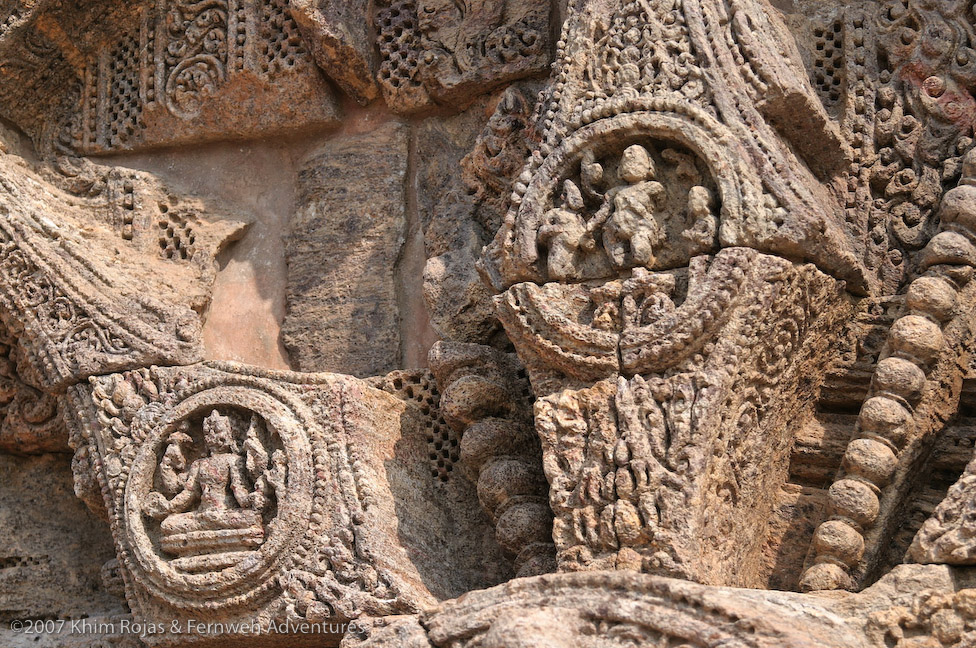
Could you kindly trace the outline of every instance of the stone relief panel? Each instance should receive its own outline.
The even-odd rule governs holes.
[[[91,11],[77,11],[60,6],[36,5],[0,42],[7,64],[3,70],[6,117],[20,125],[45,152],[101,153],[127,151],[210,140],[220,140],[335,127],[339,117],[338,99],[320,72],[286,0],[225,0],[213,1],[153,0],[139,3],[107,3]],[[42,103],[27,111],[29,98],[44,97]]]
[[[943,193],[958,181],[962,156],[972,145],[974,104],[973,13],[964,3],[938,3],[894,2],[875,7],[868,5],[826,9],[803,4],[798,8],[809,17],[802,27],[813,38],[797,38],[806,48],[813,79],[826,106],[841,123],[853,153],[852,164],[835,188],[845,205],[845,217],[850,233],[864,242],[865,260],[878,271],[887,291],[893,291],[910,271],[910,260],[935,232],[939,202]]]
[[[542,439],[544,464],[551,487],[550,503],[556,515],[554,532],[561,569],[633,569],[679,576],[701,582],[746,584],[736,579],[755,573],[766,531],[768,497],[786,470],[790,435],[778,431],[808,406],[828,351],[821,341],[848,312],[835,283],[808,267],[804,271],[759,254],[744,284],[776,278],[784,284],[742,286],[741,295],[721,308],[729,317],[689,338],[702,345],[686,355],[674,351],[666,357],[674,363],[655,374],[643,369],[637,375],[612,377],[578,391],[558,390],[536,402],[536,425]],[[680,320],[662,326],[669,331],[682,331]],[[744,537],[760,541],[750,549]],[[682,336],[663,336],[662,344]],[[799,304],[795,298],[797,292],[806,293]],[[734,547],[725,538],[738,538]]]
[[[157,0],[87,13],[12,2],[0,15],[0,55],[20,47],[20,58],[0,59],[2,111],[39,144],[40,165],[0,152],[0,449],[10,453],[62,451],[70,433],[76,493],[110,524],[119,564],[103,568],[137,619],[161,622],[201,615],[227,622],[363,620],[342,645],[966,646],[972,638],[971,573],[973,546],[969,519],[971,431],[976,194],[973,7],[912,1],[835,7],[800,2],[788,16],[764,0],[580,0],[569,3],[285,0]],[[285,240],[288,273],[280,332],[296,370],[337,370],[356,376],[268,371],[202,360],[200,328],[223,244],[244,232],[242,224],[199,201],[174,196],[148,176],[71,157],[291,131],[314,135],[294,146],[296,201]],[[337,135],[315,135],[339,123],[338,100],[319,70],[360,105]],[[31,116],[14,81],[49,65]],[[114,25],[67,47],[71,34],[101,22]],[[430,344],[427,318],[439,338],[422,369],[410,369]],[[550,44],[551,19],[564,17],[562,37]],[[148,644],[181,646],[183,637],[163,634]],[[244,638],[231,631],[207,640],[218,646]],[[809,594],[761,593],[777,586]],[[555,49],[550,81],[540,81]]]
[[[237,137],[335,125],[339,111],[330,89],[319,74],[285,0],[221,0],[217,2],[164,1],[147,3],[138,14],[138,21],[116,41],[97,53],[85,71],[81,107],[70,134],[73,149],[85,153],[127,150],[213,138],[227,138],[229,128]],[[245,112],[238,110],[245,92],[251,107]],[[231,126],[226,120],[227,114],[237,114]]]
[[[268,623],[354,619],[363,614],[378,615],[413,611],[471,588],[464,578],[492,578],[447,562],[446,555],[459,541],[448,535],[460,526],[477,536],[481,518],[466,513],[464,501],[437,503],[426,462],[427,441],[418,408],[353,378],[337,375],[263,372],[236,365],[200,365],[184,368],[142,370],[93,378],[89,387],[78,385],[68,390],[75,417],[69,420],[79,452],[85,450],[105,499],[130,605],[138,618],[160,623],[207,614],[226,622],[253,620]],[[406,512],[399,507],[414,500],[426,501],[425,510]],[[154,638],[154,644],[169,645],[180,640],[177,635]],[[442,533],[439,549],[431,549],[430,532]]]
[[[515,581],[504,586],[470,594],[462,600],[447,603],[415,617],[394,617],[378,620],[366,628],[365,637],[350,635],[341,643],[344,648],[409,646],[415,648],[446,646],[505,648],[540,646],[556,648],[572,647],[665,646],[695,647],[716,646],[754,647],[793,646],[864,646],[863,638],[824,602],[812,600],[803,603],[818,612],[805,615],[798,610],[796,599],[787,594],[745,595],[745,590],[709,589],[699,585],[623,572],[605,572],[549,575]]]

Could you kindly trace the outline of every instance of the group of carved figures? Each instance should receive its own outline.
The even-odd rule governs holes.
[[[655,162],[647,147],[634,143],[623,150],[617,168],[618,183],[601,192],[608,175],[590,151],[581,162],[579,185],[572,179],[564,179],[558,205],[546,212],[537,234],[541,256],[545,256],[548,275],[551,280],[577,279],[585,256],[601,255],[598,249],[602,241],[602,254],[614,271],[635,267],[656,268],[658,248],[669,244],[669,220],[681,218],[691,225],[682,229],[680,236],[691,246],[690,255],[708,252],[716,245],[718,222],[715,212],[715,198],[707,187],[696,184],[687,189],[683,214],[669,209],[668,192],[679,191],[676,187],[668,188],[659,181]],[[586,196],[600,205],[589,217]],[[667,149],[660,154],[665,160],[675,155],[673,149]]]
[[[798,418],[814,412],[822,385],[859,300],[898,298],[904,306],[892,325],[832,484],[825,488],[803,575],[795,565],[800,590],[859,589],[885,566],[878,556],[917,477],[912,475],[955,411],[976,337],[976,153],[972,149],[972,119],[941,121],[954,156],[936,150],[926,184],[891,161],[895,148],[880,147],[882,169],[866,180],[846,159],[867,134],[843,133],[818,100],[771,6],[750,0],[580,2],[568,14],[550,87],[540,101],[540,119],[511,150],[532,149],[517,180],[517,164],[496,155],[497,183],[485,182],[478,200],[499,210],[511,185],[510,211],[479,261],[495,295],[483,297],[519,358],[474,342],[444,341],[427,358],[444,398],[418,410],[450,427],[461,454],[440,456],[444,473],[468,469],[498,550],[519,576],[562,571],[506,590],[576,582],[566,571],[639,571],[712,584],[757,587],[775,544],[764,545],[790,465]],[[410,473],[407,427],[412,415],[361,379],[206,365],[196,313],[150,307],[140,293],[115,312],[118,286],[78,252],[66,230],[29,214],[55,208],[31,209],[0,191],[0,317],[20,338],[0,346],[0,406],[11,407],[25,390],[12,379],[27,365],[58,402],[74,437],[79,491],[90,490],[111,519],[133,614],[150,618],[206,608],[230,619],[253,603],[267,619],[320,614],[345,604],[347,616],[411,614],[445,599],[411,561],[436,544],[407,524],[411,506],[433,511],[431,486]],[[508,63],[497,84],[537,68],[550,7],[490,2],[492,38],[473,34],[454,50],[444,16],[469,3],[380,1],[381,86],[394,112],[411,112],[434,101],[460,106],[482,78],[481,68],[462,54],[482,49]],[[165,34],[140,21],[139,47],[164,52],[172,115],[189,121],[246,67],[249,17],[260,6],[280,22],[266,53],[288,69],[306,43],[277,3],[241,4],[235,14],[199,2],[193,15],[170,14],[171,47],[142,43]],[[971,519],[974,464],[915,540],[909,559],[943,563],[976,562]],[[879,73],[877,144],[888,144],[899,108],[893,78],[911,88],[912,64]],[[615,574],[587,581],[604,584],[601,611],[612,606],[611,584],[624,581],[643,606],[687,585]],[[137,123],[142,98],[157,77],[142,73],[128,91],[116,84],[115,116]],[[929,97],[972,106],[968,45],[954,46],[960,103],[925,78]],[[909,215],[908,194],[939,222],[898,236],[898,214]],[[859,201],[878,211],[876,251],[866,250],[858,219]],[[93,351],[65,315],[76,311],[109,342]],[[887,262],[912,268],[886,274],[875,267],[889,226],[905,246],[885,252]],[[38,286],[65,304],[43,329]],[[603,95],[581,88],[579,66],[609,88]],[[928,29],[923,51],[936,52],[951,36]],[[165,262],[206,264],[201,251],[166,255]],[[690,593],[668,601],[673,612],[695,607]],[[893,19],[909,7],[941,4],[905,1],[885,10]],[[654,48],[657,23],[667,27],[667,48]],[[938,10],[970,21],[976,16],[968,7]],[[848,182],[846,214],[832,183]],[[902,141],[918,125],[901,113]],[[700,646],[709,627],[680,637]],[[416,42],[439,44],[417,61]],[[104,94],[92,73],[85,93]],[[906,48],[916,34],[908,28],[897,33]],[[422,634],[440,632],[428,614]],[[478,592],[451,605],[477,605]],[[610,622],[587,633],[613,635]],[[861,200],[883,190],[889,202]],[[851,96],[855,113],[871,102]],[[905,160],[922,150],[913,139]],[[510,134],[495,120],[495,138]]]

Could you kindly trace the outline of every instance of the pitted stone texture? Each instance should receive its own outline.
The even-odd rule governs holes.
[[[369,21],[365,19],[369,10],[369,3],[365,0],[292,0],[288,3],[289,9],[305,39],[306,46],[311,50],[311,55],[324,73],[360,103],[366,103],[377,97],[379,93],[373,78],[374,65],[373,44],[370,39]]]
[[[491,300],[491,292],[477,272],[477,262],[481,249],[499,227],[512,186],[528,150],[530,137],[529,102],[524,96],[532,90],[532,84],[521,83],[476,104],[460,115],[444,119],[428,118],[418,127],[418,206],[428,260],[424,272],[424,296],[433,328],[446,340],[503,346],[504,342]]]
[[[37,457],[16,457],[0,454],[0,525],[4,529],[0,546],[0,625],[23,619],[66,619],[126,613],[124,601],[106,590],[101,579],[101,566],[114,557],[108,525],[93,516],[73,494],[69,457],[62,455],[48,455]],[[0,629],[0,642],[5,646],[43,645],[22,634],[14,633],[6,627]]]
[[[395,271],[406,231],[405,188],[407,166],[408,128],[390,123],[371,133],[333,138],[306,159],[299,176],[300,189],[297,208],[292,218],[286,241],[288,272],[287,312],[281,329],[294,368],[304,371],[331,371],[364,377],[383,374],[398,368],[401,356]]]
[[[446,2],[442,0],[381,0],[376,5],[374,20],[381,60],[376,78],[387,102],[396,113],[413,113],[440,104],[464,106],[477,96],[507,82],[545,71],[551,59],[549,18],[552,4],[550,0],[489,0],[473,3]]]

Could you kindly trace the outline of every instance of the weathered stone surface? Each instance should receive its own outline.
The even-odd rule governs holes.
[[[296,146],[294,141],[283,139],[273,141],[231,142],[209,145],[204,150],[183,148],[109,157],[113,163],[150,172],[166,182],[171,191],[187,196],[205,196],[228,213],[248,218],[247,234],[219,256],[219,264],[203,326],[204,359],[233,361],[275,369],[288,369],[287,353],[281,341],[281,325],[285,312],[287,271],[283,233],[287,229],[298,189],[295,182],[302,159],[311,145]],[[253,180],[258,177],[262,179],[259,187]]]
[[[95,165],[86,160],[61,159],[57,171],[44,166],[37,167],[16,155],[0,153],[4,190],[0,198],[0,322],[20,347],[15,361],[21,379],[33,387],[55,393],[72,383],[98,373],[147,364],[191,362],[201,359],[199,314],[207,307],[216,271],[215,257],[228,240],[242,235],[245,224],[229,219],[212,223],[207,214],[214,209],[202,202],[171,197],[153,176],[129,170]]]
[[[2,70],[5,117],[22,126],[44,150],[96,153],[270,134],[334,126],[338,119],[338,102],[317,68],[284,0],[221,0],[209,3],[176,0],[129,3],[110,2],[86,11],[52,3],[40,3],[0,37],[0,49],[8,63]],[[32,97],[46,97],[41,106],[33,106]],[[59,80],[49,86],[43,81]]]
[[[492,294],[478,274],[476,267],[482,246],[488,242],[500,225],[506,199],[528,149],[529,107],[521,89],[512,86],[491,98],[486,105],[477,104],[460,115],[446,119],[426,119],[417,134],[419,171],[417,198],[428,259],[424,272],[424,296],[432,325],[443,339],[462,342],[500,345],[499,325],[491,301]]]
[[[463,106],[475,96],[506,82],[544,71],[550,61],[549,18],[552,4],[547,0],[489,0],[473,3],[459,3],[440,0],[382,0],[376,4],[375,22],[381,59],[378,81],[388,104],[397,113],[412,113],[436,103]]]
[[[398,367],[400,354],[397,299],[394,271],[405,236],[405,176],[407,168],[407,130],[394,123],[369,134],[335,139],[307,158],[300,173],[299,202],[289,228],[286,246],[288,269],[288,303],[282,333],[294,367],[306,371],[336,371],[361,376],[383,374]]]
[[[360,616],[417,611],[439,600],[493,583],[497,576],[480,564],[497,550],[490,544],[464,542],[482,537],[486,520],[471,511],[470,484],[449,489],[431,477],[426,457],[429,445],[421,404],[399,399],[348,376],[262,372],[235,365],[197,366],[180,369],[151,369],[96,378],[90,388],[73,387],[69,395],[76,412],[91,412],[71,423],[92,458],[105,498],[130,606],[137,618],[163,625],[203,618],[224,624],[258,622],[267,628],[267,624],[351,620]],[[151,645],[180,645],[180,633],[168,632],[144,639]],[[225,630],[209,640],[219,642],[250,633]],[[466,550],[464,559],[453,558],[460,549]]]
[[[15,620],[121,616],[127,613],[123,599],[107,591],[101,576],[103,565],[114,557],[108,526],[94,517],[73,495],[71,472],[68,456],[14,457],[0,454],[0,524],[4,530],[0,546],[0,624],[6,625]],[[12,647],[54,645],[43,631],[28,636],[0,626],[0,644]]]
[[[930,240],[920,255],[920,269],[926,273],[908,285],[904,314],[893,323],[888,334],[888,344],[875,369],[871,390],[859,413],[858,428],[861,436],[848,444],[842,469],[829,490],[829,512],[834,520],[825,523],[816,531],[810,553],[810,564],[800,584],[807,591],[850,586],[848,571],[859,584],[864,582],[896,520],[895,504],[910,485],[903,468],[931,452],[932,439],[942,430],[949,413],[957,407],[962,387],[961,375],[970,358],[976,326],[971,308],[956,310],[957,303],[974,304],[976,287],[968,281],[976,260],[968,256],[964,246],[939,246],[939,240],[951,239],[969,245],[965,234],[976,237],[976,148],[963,159],[959,186],[946,192],[940,232]],[[935,531],[930,524],[922,532],[922,541]],[[947,553],[965,550],[953,547]],[[920,556],[921,547],[913,549]]]
[[[378,89],[373,79],[374,62],[373,49],[369,31],[369,22],[363,19],[367,13],[369,4],[366,0],[290,0],[288,7],[305,38],[306,45],[310,48],[312,56],[323,72],[361,103],[366,103],[378,96]]]
[[[972,448],[976,442],[976,151],[976,7],[946,0],[903,0],[877,7],[804,0],[443,0],[154,0],[71,3],[0,0],[0,463],[14,490],[0,492],[0,515],[62,559],[63,594],[46,571],[4,580],[4,617],[71,614],[112,621],[87,635],[0,633],[2,645],[286,648],[293,645],[438,646],[838,646],[868,648],[963,648],[976,642]],[[68,512],[56,538],[24,519],[44,492],[58,498],[66,445],[73,449],[74,491],[108,526],[116,560],[87,560],[107,544],[64,545],[98,528]],[[261,623],[254,632],[224,625],[205,635],[173,628],[190,621]],[[87,608],[74,583],[88,584],[97,566],[104,589]],[[113,623],[126,620],[167,626],[143,638]],[[34,487],[20,510],[7,495]],[[327,624],[274,631],[279,621]],[[240,139],[287,132],[298,135],[244,143]],[[239,358],[255,366],[209,362],[204,358]],[[10,553],[31,555],[16,539]]]
[[[908,558],[921,563],[935,563],[959,565],[976,564],[976,517],[973,513],[976,463],[970,461],[960,479],[952,486],[944,499],[916,536],[908,553]]]
[[[478,500],[494,523],[497,541],[514,563],[517,576],[528,576],[554,571],[555,567],[552,539],[552,514],[545,501],[547,486],[539,466],[541,455],[537,441],[531,431],[531,415],[524,373],[515,358],[482,345],[438,342],[431,350],[429,358],[433,373],[443,391],[441,410],[446,421],[461,437],[459,459],[477,474]]]
[[[594,572],[588,573],[547,575],[513,582],[494,589],[473,593],[458,601],[448,602],[417,617],[393,618],[368,627],[365,639],[351,635],[343,641],[342,647],[392,648],[396,646],[483,646],[492,648],[618,646],[625,641],[638,645],[734,646],[826,648],[852,648],[868,646],[855,623],[847,625],[843,617],[831,611],[828,602],[800,599],[795,595],[706,587],[684,582],[623,572]]]

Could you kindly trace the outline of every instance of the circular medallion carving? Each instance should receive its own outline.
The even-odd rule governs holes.
[[[151,590],[169,601],[184,606],[218,607],[246,602],[271,586],[278,567],[287,559],[306,532],[312,501],[312,453],[306,431],[308,425],[294,408],[263,391],[243,386],[219,386],[199,391],[165,412],[136,451],[125,493],[123,523],[131,554],[130,566],[135,578],[148,580]]]

